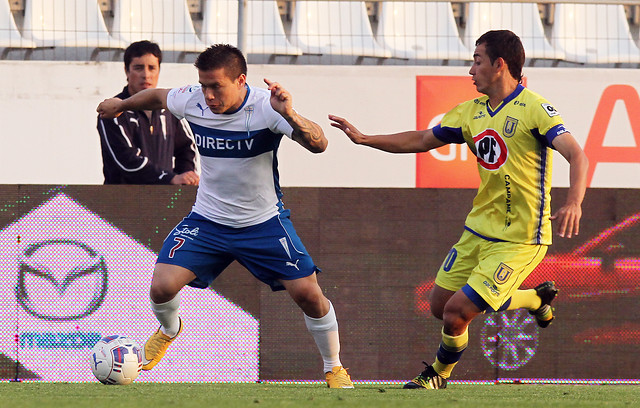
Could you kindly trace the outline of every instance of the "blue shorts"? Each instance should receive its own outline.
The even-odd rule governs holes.
[[[180,266],[192,271],[197,277],[188,285],[199,288],[207,288],[230,263],[236,260],[253,274],[256,278],[270,286],[273,291],[286,289],[278,280],[291,280],[305,277],[321,271],[314,263],[297,234],[290,219],[290,210],[284,210],[278,215],[262,223],[252,226],[240,228],[229,227],[209,220],[193,212],[183,219],[166,238],[156,262]]]

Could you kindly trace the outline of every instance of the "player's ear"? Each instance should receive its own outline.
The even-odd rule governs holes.
[[[240,74],[240,75],[237,79],[238,87],[241,88],[245,86],[246,82],[246,75],[244,74]]]

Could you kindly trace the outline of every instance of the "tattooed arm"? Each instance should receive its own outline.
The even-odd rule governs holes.
[[[302,116],[295,111],[292,106],[292,95],[278,83],[264,79],[271,93],[271,104],[274,109],[283,116],[293,128],[292,139],[299,143],[308,150],[314,153],[320,153],[326,150],[328,142],[321,127],[314,122]]]

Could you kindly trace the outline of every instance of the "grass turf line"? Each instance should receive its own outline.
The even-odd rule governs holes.
[[[160,407],[294,407],[353,407],[362,408],[385,407],[439,407],[525,407],[538,408],[542,406],[565,407],[630,407],[640,403],[640,388],[636,385],[505,385],[452,385],[445,390],[403,390],[397,385],[358,385],[352,390],[331,390],[320,384],[315,385],[226,383],[136,383],[126,386],[106,386],[99,383],[45,383],[25,382],[21,383],[1,382],[0,387],[0,399],[2,407],[39,408],[80,407],[111,408],[115,406],[120,408],[137,407],[151,408]]]

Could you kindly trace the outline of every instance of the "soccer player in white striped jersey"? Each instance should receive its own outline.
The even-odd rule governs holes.
[[[178,317],[179,291],[187,285],[206,289],[234,259],[246,267],[255,277],[275,290],[286,290],[302,310],[307,327],[314,339],[322,357],[327,385],[331,388],[353,388],[353,384],[339,357],[340,345],[336,315],[331,302],[324,296],[315,275],[320,271],[300,240],[282,203],[277,166],[277,149],[284,134],[313,153],[322,153],[328,143],[320,126],[297,113],[293,107],[291,94],[278,83],[265,79],[267,89],[251,87],[246,82],[247,68],[246,61],[240,50],[230,45],[218,44],[203,51],[194,62],[199,74],[199,84],[170,89],[153,89],[142,91],[125,100],[107,99],[97,109],[102,117],[111,118],[128,109],[168,109],[180,119],[186,118],[193,131],[201,159],[201,176],[196,200],[191,213],[180,222],[165,240],[154,270],[150,293],[152,309],[161,325],[145,344],[143,369],[150,370],[160,361],[170,344],[182,330],[182,320]]]
[[[551,241],[551,219],[558,222],[560,237],[578,235],[582,203],[585,192],[588,161],[583,151],[565,127],[559,114],[548,101],[521,85],[525,53],[520,39],[508,29],[485,32],[477,41],[472,66],[469,72],[478,91],[485,96],[460,104],[445,115],[440,123],[431,129],[372,136],[363,134],[345,119],[330,114],[331,125],[341,130],[355,143],[394,153],[411,153],[424,152],[452,143],[465,143],[476,156],[481,183],[460,239],[449,252],[438,272],[430,300],[432,313],[443,321],[442,340],[436,354],[435,361],[403,387],[411,389],[438,389],[446,387],[447,380],[468,344],[468,324],[481,313],[522,308],[528,309],[540,327],[547,327],[554,317],[550,303],[558,293],[553,282],[545,282],[532,289],[518,290],[521,284],[543,258]],[[570,164],[570,186],[565,204],[552,217],[550,211],[552,149],[557,150]]]

